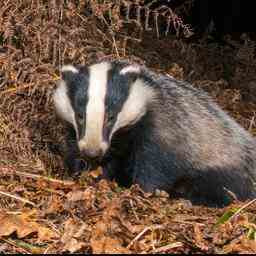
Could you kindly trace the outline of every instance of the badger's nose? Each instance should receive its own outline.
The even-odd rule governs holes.
[[[103,150],[101,149],[84,149],[82,152],[82,153],[85,157],[90,159],[91,160],[97,160],[102,158],[103,154]]]

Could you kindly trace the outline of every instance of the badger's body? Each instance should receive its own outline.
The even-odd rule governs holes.
[[[199,90],[184,82],[178,81],[168,76],[156,74],[141,66],[123,61],[97,63],[89,67],[64,66],[62,70],[62,79],[54,95],[54,100],[57,112],[62,119],[67,121],[69,133],[68,144],[69,148],[66,160],[69,169],[78,171],[84,167],[77,158],[82,157],[91,162],[98,162],[103,168],[105,176],[111,179],[115,179],[122,185],[138,184],[146,191],[152,192],[156,189],[165,190],[172,195],[184,197],[196,203],[219,206],[229,203],[232,193],[240,200],[245,200],[256,196],[255,182],[256,178],[256,144],[254,138],[216,105],[205,92]]]

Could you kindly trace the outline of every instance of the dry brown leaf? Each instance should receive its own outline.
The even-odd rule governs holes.
[[[73,202],[80,201],[84,200],[84,191],[71,191],[73,192],[69,192],[67,195],[67,197],[68,201]]]
[[[110,253],[114,254],[121,253],[130,253],[130,250],[123,246],[123,242],[120,236],[120,233],[123,232],[122,226],[123,224],[117,219],[121,218],[120,213],[120,200],[113,200],[108,206],[103,215],[102,219],[97,222],[92,232],[92,236],[90,241],[93,253]],[[126,231],[127,233],[127,228]]]
[[[22,215],[17,215],[2,213],[0,213],[0,237],[9,236],[16,231],[18,239],[19,238],[23,238],[33,233],[37,233],[39,241],[49,241],[53,239],[58,237],[58,235],[53,231],[46,227],[42,226],[34,221],[31,221],[28,219],[26,214]]]
[[[126,247],[122,246],[122,241],[116,237],[114,238],[108,236],[109,234],[109,224],[103,221],[99,221],[95,226],[95,228],[92,233],[92,237],[90,241],[91,243],[92,250],[94,254],[102,254],[109,253],[113,254],[124,253],[130,253],[130,251]]]
[[[40,241],[48,241],[52,239],[50,238],[54,238],[58,237],[58,236],[56,232],[51,230],[48,228],[41,226],[39,228],[39,225],[37,229],[38,235],[39,242]]]
[[[89,187],[85,190],[83,190],[73,191],[68,193],[67,196],[68,205],[75,205],[77,202],[82,201],[83,201],[83,205],[85,209],[89,209],[93,208],[94,210],[94,205],[96,197],[96,195],[95,188],[91,187]]]
[[[103,171],[101,167],[100,167],[95,170],[90,171],[88,174],[90,176],[94,178],[97,178],[101,176],[102,174],[103,176]]]
[[[71,238],[64,246],[63,250],[62,250],[63,252],[67,251],[71,253],[73,253],[77,252],[83,248],[84,246],[85,248],[86,243],[82,242],[80,242],[76,239],[75,238]]]
[[[244,253],[255,254],[256,252],[256,242],[252,240],[248,240],[248,239],[244,237],[244,238],[237,240],[234,241],[224,247],[224,253]]]
[[[76,252],[82,249],[85,245],[85,243],[78,240],[79,237],[83,234],[80,230],[85,231],[86,228],[83,224],[81,228],[81,224],[70,218],[65,223],[64,229],[64,233],[62,237],[61,236],[61,241],[64,245],[62,252],[63,251],[68,251],[72,253]]]
[[[44,213],[47,214],[55,214],[63,211],[63,205],[62,201],[61,201],[59,196],[55,195],[53,195],[50,200],[49,204],[45,210]]]
[[[75,233],[77,229],[77,225],[78,225],[76,221],[74,219],[70,218],[65,222],[64,229],[64,233],[61,238],[61,242],[66,243]]]
[[[82,201],[86,200],[86,201],[90,200],[90,201],[94,199],[95,197],[95,188],[91,187],[87,188],[86,190],[82,191],[81,190],[69,192],[67,195],[67,197],[68,201],[73,202]]]
[[[85,232],[91,232],[91,227],[88,225],[84,223],[83,224],[78,226],[78,228],[74,234],[74,238],[79,238],[83,235],[84,235]]]
[[[17,215],[15,215],[1,214],[0,219],[0,237],[7,236],[8,236],[15,232],[17,233],[18,238],[22,238],[28,236],[29,234],[37,232],[37,228],[34,222],[30,223],[24,220],[21,216]]]
[[[91,243],[92,249],[94,254],[126,254],[131,253],[130,250],[126,249],[125,247],[121,245],[121,241],[117,238],[114,239],[106,236],[102,236],[97,239],[91,239]]]
[[[248,216],[240,214],[241,215],[236,216],[233,220],[233,223],[236,225],[242,225],[240,226],[244,225],[245,226],[250,223],[249,222]]]

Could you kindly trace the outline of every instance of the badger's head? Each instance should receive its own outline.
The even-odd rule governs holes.
[[[112,137],[117,131],[131,127],[139,121],[146,114],[149,103],[154,99],[154,91],[146,82],[143,78],[141,66],[124,62],[102,62],[88,67],[67,65],[62,68],[61,73],[61,79],[55,92],[53,97],[56,110],[59,116],[66,121],[73,125],[75,130],[79,149],[82,156],[88,159],[101,159],[106,153],[110,147]]]

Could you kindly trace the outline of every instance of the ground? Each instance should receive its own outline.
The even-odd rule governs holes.
[[[59,75],[59,68],[62,64],[71,63],[89,64],[99,59],[112,58],[127,58],[143,63],[158,72],[167,73],[178,79],[184,79],[205,90],[231,115],[244,127],[254,135],[256,134],[255,116],[256,104],[254,88],[256,87],[255,66],[255,43],[246,35],[242,35],[240,40],[226,39],[228,44],[220,44],[205,38],[199,40],[187,38],[189,34],[186,26],[182,26],[185,38],[180,38],[152,22],[150,31],[141,19],[130,20],[119,12],[120,5],[97,4],[100,1],[88,1],[92,5],[84,7],[87,1],[80,1],[78,5],[73,1],[5,1],[0,10],[0,253],[59,253],[63,252],[106,253],[256,253],[256,201],[240,202],[235,201],[232,205],[222,209],[209,208],[191,205],[189,201],[171,199],[164,191],[157,191],[153,194],[144,193],[136,184],[129,189],[119,188],[116,183],[98,179],[101,172],[100,168],[90,173],[86,173],[77,180],[67,175],[62,164],[63,145],[62,140],[64,131],[53,110],[51,95]]]

